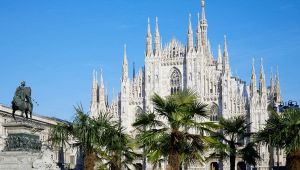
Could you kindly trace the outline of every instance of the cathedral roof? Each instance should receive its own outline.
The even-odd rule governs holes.
[[[167,58],[170,58],[183,57],[183,55],[185,52],[185,47],[182,43],[177,40],[177,39],[174,38],[170,41],[172,42],[167,43],[163,49],[163,56]]]

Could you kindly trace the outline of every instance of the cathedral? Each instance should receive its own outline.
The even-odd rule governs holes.
[[[280,86],[278,70],[274,77],[271,72],[269,85],[267,88],[262,58],[260,62],[260,70],[256,76],[254,58],[252,65],[252,71],[249,85],[243,80],[232,75],[230,66],[228,48],[225,35],[224,38],[223,50],[219,44],[217,55],[215,57],[212,53],[209,40],[207,35],[208,29],[208,22],[206,17],[204,0],[201,3],[202,10],[201,17],[198,13],[197,26],[194,32],[190,15],[189,18],[187,33],[187,44],[183,44],[178,40],[174,38],[166,44],[162,45],[157,17],[154,31],[152,33],[149,18],[146,33],[146,45],[144,57],[144,67],[140,69],[137,73],[133,72],[133,77],[129,78],[128,64],[126,52],[126,46],[124,46],[124,51],[121,80],[120,85],[120,92],[116,95],[112,94],[112,101],[108,102],[107,93],[105,89],[101,71],[99,83],[97,72],[93,73],[91,109],[91,116],[96,117],[101,112],[109,112],[113,114],[115,119],[121,122],[127,133],[132,133],[134,128],[130,125],[134,122],[138,110],[152,110],[153,106],[151,102],[152,95],[156,93],[162,96],[167,96],[179,90],[186,89],[192,89],[198,93],[199,101],[208,104],[211,112],[211,121],[217,121],[221,116],[227,118],[240,115],[246,116],[251,124],[251,132],[255,132],[261,129],[268,118],[267,108],[270,103],[279,104],[281,100]],[[262,159],[258,163],[257,168],[262,169],[269,169],[269,163],[270,155],[267,146],[259,146],[258,150]],[[281,165],[285,165],[284,153],[280,152],[273,156],[276,161]],[[199,167],[192,167],[188,169],[210,169],[210,164]],[[224,162],[224,169],[229,168],[229,162]]]

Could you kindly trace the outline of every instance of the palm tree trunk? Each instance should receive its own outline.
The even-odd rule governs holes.
[[[300,168],[300,150],[298,150],[294,152],[287,155],[286,162],[286,164],[287,170],[299,170]]]
[[[268,148],[269,146],[269,170],[272,170],[274,166],[274,147],[273,147],[269,145]]]
[[[231,150],[230,157],[230,170],[235,170],[235,166],[236,152],[235,144],[233,142],[229,144]]]
[[[174,128],[172,128],[171,137],[171,144],[170,151],[168,159],[168,163],[167,170],[180,170],[180,163],[179,154],[176,148],[177,148],[176,144],[175,140],[176,142],[176,136],[178,129]]]
[[[84,166],[85,168],[83,169],[88,170],[94,170],[95,162],[96,158],[96,154],[93,152],[87,152],[86,156],[85,154],[84,162]]]
[[[230,170],[235,170],[235,159],[236,159],[235,155],[230,155]]]
[[[63,142],[62,140],[61,146],[59,152],[59,159],[58,163],[60,168],[63,169],[64,169],[64,162],[65,164],[64,159],[64,149],[63,145],[64,147]]]
[[[112,159],[111,167],[110,170],[121,170],[121,166],[122,168],[121,164],[121,160],[119,156],[117,155],[112,155],[113,158]]]
[[[168,165],[167,170],[179,170],[180,168],[180,164],[179,155],[176,151],[172,151],[169,156],[168,161]]]

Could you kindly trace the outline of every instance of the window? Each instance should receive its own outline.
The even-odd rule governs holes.
[[[214,103],[211,107],[211,113],[210,120],[213,121],[218,121],[219,120],[218,115],[218,105]]]
[[[178,69],[174,69],[174,70],[171,74],[170,80],[171,94],[173,94],[179,91],[180,89],[181,91],[181,75]]]

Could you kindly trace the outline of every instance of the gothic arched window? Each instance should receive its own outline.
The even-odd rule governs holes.
[[[218,105],[214,103],[211,107],[210,111],[211,110],[210,120],[213,121],[218,121],[219,120],[218,113]]]
[[[171,74],[170,80],[171,94],[173,94],[179,91],[180,89],[181,91],[181,74],[178,69],[174,69],[172,73]]]

